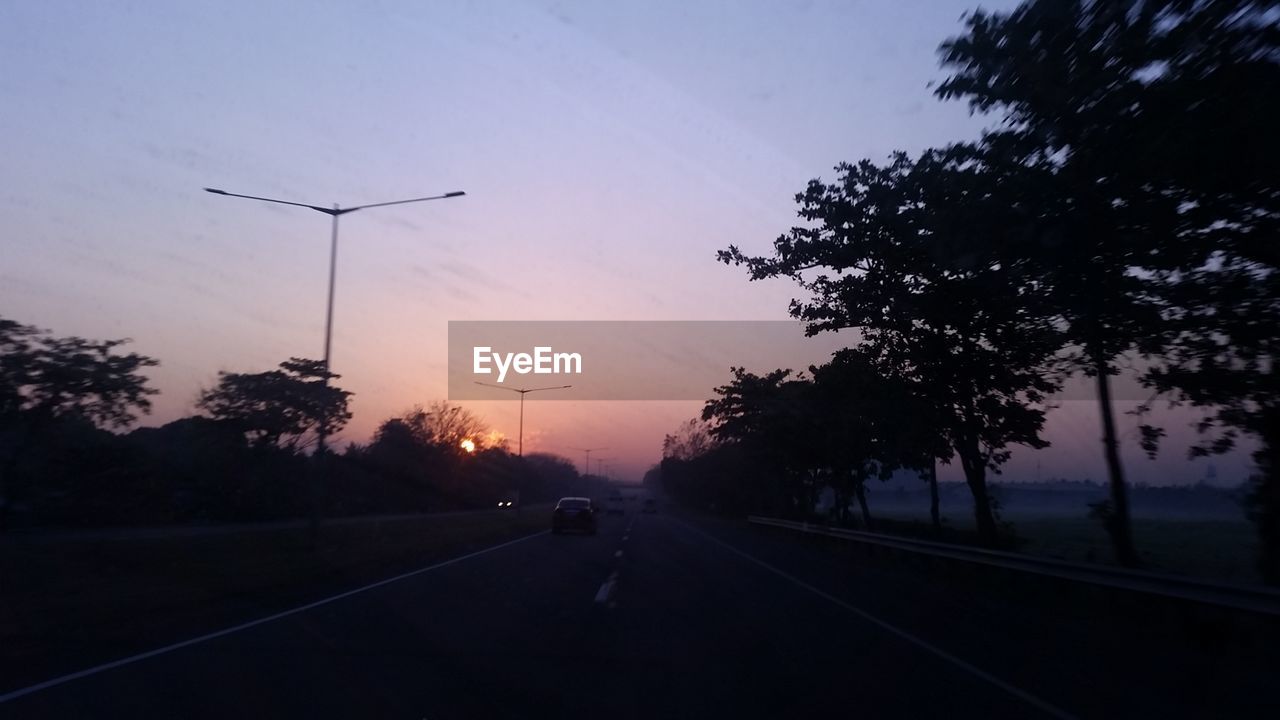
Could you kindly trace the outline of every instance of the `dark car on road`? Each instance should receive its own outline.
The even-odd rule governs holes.
[[[559,534],[572,530],[580,531],[593,535],[597,533],[596,514],[596,508],[590,498],[580,497],[566,497],[560,499],[553,513],[552,526],[552,534]]]
[[[657,514],[657,501],[653,498],[646,498],[643,503],[642,508],[642,513]]]

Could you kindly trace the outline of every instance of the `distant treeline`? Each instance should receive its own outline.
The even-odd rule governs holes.
[[[435,443],[406,442],[383,435],[367,446],[350,446],[324,463],[298,450],[250,444],[230,422],[192,416],[155,428],[141,428],[120,436],[79,421],[63,421],[47,428],[25,446],[21,458],[10,467],[8,527],[45,526],[89,526],[262,521],[305,517],[309,513],[314,481],[325,516],[439,511],[494,507],[498,501],[513,499],[518,491],[524,502],[550,501],[565,495],[599,495],[604,483],[596,477],[582,477],[567,460],[549,455],[518,457],[502,448],[488,448],[469,455]]]
[[[384,421],[367,445],[352,444],[339,453],[313,453],[320,428],[333,435],[347,422],[349,396],[319,362],[292,358],[273,370],[257,373],[222,373],[216,386],[203,390],[197,405],[201,413],[158,427],[119,432],[150,409],[151,390],[142,370],[158,363],[152,358],[118,351],[123,341],[94,341],[56,335],[0,317],[0,528],[43,526],[89,526],[260,521],[305,517],[316,502],[324,515],[423,512],[492,507],[518,496],[524,503],[552,500],[564,495],[599,495],[604,485],[600,478],[582,477],[568,460],[550,455],[514,456],[472,413],[441,401]]]

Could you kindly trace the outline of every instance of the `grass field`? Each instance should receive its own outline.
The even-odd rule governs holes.
[[[1255,528],[1245,520],[1162,518],[1137,516],[1133,520],[1134,541],[1147,569],[1175,573],[1240,584],[1251,584],[1261,582],[1255,567],[1256,549]],[[1098,521],[1085,517],[1005,512],[1002,519],[1011,523],[1016,533],[1024,542],[1019,550],[1026,553],[1073,561],[1113,564],[1114,560],[1107,535]],[[953,514],[945,515],[946,524],[957,529],[973,530],[972,516]],[[914,513],[884,511],[879,516],[896,520],[927,521],[927,517]]]
[[[1254,565],[1256,554],[1254,528],[1245,521],[1165,519],[1139,518],[1133,521],[1134,543],[1148,568],[1243,584],[1255,583],[1261,581]],[[1062,559],[1109,563],[1113,560],[1108,536],[1097,521],[1084,518],[1039,518],[1029,517],[1013,521],[1017,533],[1028,541],[1024,551]]]
[[[143,538],[43,540],[35,542],[0,537],[0,665],[4,687],[15,687],[256,618],[545,528],[550,507],[527,507],[520,516],[504,511],[326,525],[317,548],[312,550],[306,528],[250,530],[226,534]]]

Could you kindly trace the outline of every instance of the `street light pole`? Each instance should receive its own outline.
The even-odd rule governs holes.
[[[325,342],[323,360],[324,369],[328,373],[330,366],[331,343],[336,275],[336,263],[338,240],[338,230],[339,220],[338,205],[334,204],[334,213],[331,216],[331,246],[325,332]],[[319,451],[324,452],[323,442],[321,438]],[[326,386],[328,378],[326,374],[325,380]]]
[[[327,388],[329,383],[331,349],[339,223],[339,216],[364,209],[465,196],[465,191],[454,191],[439,195],[354,206],[344,208],[335,203],[332,208],[265,197],[245,195],[214,188],[204,188],[206,192],[219,195],[301,207],[323,213],[331,217],[331,242],[323,362],[324,376],[322,380],[323,387]],[[312,511],[310,528],[313,544],[318,537],[320,517],[318,498],[315,492],[315,483],[312,483]],[[324,418],[319,418],[317,433],[317,456],[322,462],[327,449],[327,428]]]
[[[595,451],[610,449],[606,447],[597,447],[595,448],[567,448],[572,450],[583,451],[585,455],[584,469],[583,473],[584,477],[590,474],[590,454]]]
[[[523,408],[525,395],[532,392],[566,389],[572,387],[571,385],[545,387],[528,389],[520,388],[515,388],[475,381],[479,385],[520,393],[520,415],[518,437],[518,449],[519,457],[523,457],[522,436],[523,432]],[[523,497],[517,488],[517,515],[523,506]],[[521,468],[519,484],[523,486],[523,468]]]
[[[555,386],[528,389],[508,387],[501,385],[486,383],[475,381],[475,384],[519,393],[520,395],[520,403],[518,445],[518,451],[519,457],[523,457],[522,448],[523,412],[524,396],[529,393],[543,391],[563,389],[567,389],[572,387],[572,385]]]

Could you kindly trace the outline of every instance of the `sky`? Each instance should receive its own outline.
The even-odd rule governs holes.
[[[319,205],[372,203],[464,190],[466,197],[352,213],[342,218],[331,367],[355,395],[343,442],[364,442],[385,418],[446,396],[447,323],[452,320],[782,320],[795,291],[786,281],[748,283],[744,271],[716,263],[714,253],[732,243],[759,254],[796,221],[793,197],[813,177],[832,178],[834,164],[973,138],[992,120],[933,98],[928,84],[941,78],[934,51],[977,0],[830,2],[389,2],[41,2],[0,3],[0,315],[67,335],[133,338],[132,349],[162,361],[150,376],[161,393],[143,424],[156,425],[193,413],[199,391],[216,383],[218,373],[263,371],[289,357],[322,355],[330,219],[313,211],[206,194],[204,186]],[[578,447],[598,447],[616,477],[635,480],[660,457],[662,436],[699,411],[699,402],[538,401],[530,394],[524,429],[524,450],[560,453],[580,462]],[[1104,477],[1095,407],[1072,401],[1049,415],[1050,450],[1015,453],[1009,476]],[[1169,451],[1152,463],[1133,450],[1135,420],[1122,415],[1131,477],[1143,483],[1195,482],[1213,468],[1221,478],[1239,479],[1248,463],[1240,456],[1188,463],[1181,449],[1194,437],[1181,414],[1170,425]],[[505,400],[463,402],[514,443],[518,404]]]

